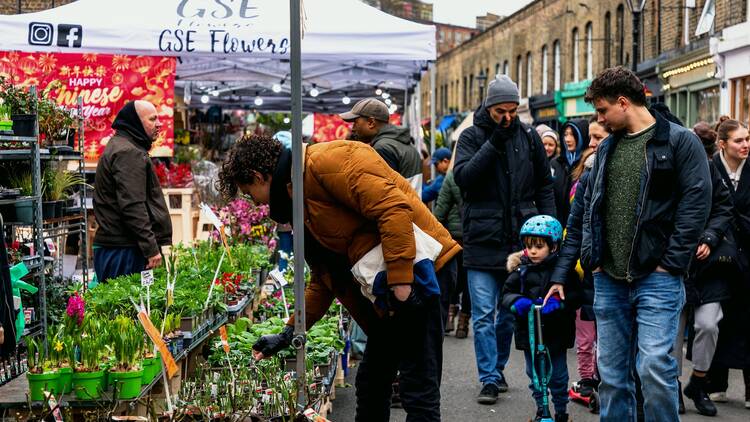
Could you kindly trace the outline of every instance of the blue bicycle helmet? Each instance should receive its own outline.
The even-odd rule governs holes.
[[[561,224],[554,217],[547,215],[538,215],[527,220],[523,225],[520,232],[520,237],[523,238],[529,236],[549,238],[555,243],[559,243],[562,238],[563,230]]]

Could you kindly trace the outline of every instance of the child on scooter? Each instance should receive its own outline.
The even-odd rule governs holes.
[[[557,255],[562,239],[562,227],[555,218],[545,215],[531,217],[522,227],[520,237],[525,246],[524,250],[510,255],[506,265],[509,275],[504,286],[502,304],[516,316],[515,333],[516,348],[524,352],[526,363],[526,372],[532,382],[529,386],[537,406],[536,421],[541,421],[544,415],[549,415],[549,410],[544,408],[543,396],[546,392],[539,391],[534,385],[535,372],[532,368],[532,353],[529,337],[528,314],[536,304],[542,306],[542,337],[551,359],[551,369],[548,360],[535,358],[534,364],[538,374],[541,363],[547,365],[546,372],[549,378],[548,388],[551,393],[555,412],[555,422],[568,422],[567,406],[568,400],[568,374],[566,358],[566,351],[574,346],[576,309],[580,306],[582,294],[578,277],[575,273],[571,273],[565,285],[565,298],[552,295],[544,305],[543,300],[551,285],[550,278],[557,260]]]

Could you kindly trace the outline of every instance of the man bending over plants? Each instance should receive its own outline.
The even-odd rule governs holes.
[[[368,344],[356,378],[357,398],[356,421],[389,421],[391,384],[398,369],[400,373],[400,394],[409,420],[440,421],[440,386],[442,363],[443,324],[437,278],[455,276],[456,264],[454,257],[461,249],[426,207],[409,183],[397,173],[368,145],[341,141],[306,146],[303,152],[305,208],[305,258],[311,269],[311,280],[305,292],[306,323],[308,329],[323,317],[334,298],[338,298],[368,335]],[[278,141],[268,137],[254,135],[242,138],[230,150],[219,175],[219,190],[229,199],[240,192],[259,204],[270,204],[270,217],[280,224],[290,223],[292,215],[291,152]],[[386,268],[385,287],[375,305],[361,293],[361,286],[352,275],[350,267],[381,242]],[[421,262],[415,265],[416,247],[414,224],[442,245],[442,249],[434,264],[426,272]],[[281,334],[262,337],[254,346],[256,360],[268,357],[290,345],[294,322],[292,317]]]

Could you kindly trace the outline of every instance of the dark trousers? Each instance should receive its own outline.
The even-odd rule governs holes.
[[[455,258],[457,265],[457,277],[456,288],[455,288],[451,298],[451,304],[456,305],[460,304],[460,312],[471,316],[471,301],[468,286],[468,281],[467,272],[463,265],[463,260],[462,256],[463,252],[460,252]]]
[[[434,296],[422,299],[422,303],[418,305],[407,304],[391,315],[373,322],[369,328],[367,345],[355,380],[357,403],[355,422],[389,422],[392,384],[398,370],[400,383],[400,396],[403,407],[407,413],[406,422],[440,421],[440,389],[442,366],[443,317],[440,297]]]
[[[708,386],[708,393],[722,392],[726,392],[728,388],[729,368],[721,365],[712,364],[708,373],[708,377],[709,381]],[[742,370],[744,382],[746,390],[746,397],[750,400],[750,367],[747,367]]]
[[[94,248],[94,266],[98,282],[105,282],[109,279],[124,275],[134,274],[144,270],[146,265],[146,260],[139,248],[133,247],[114,248],[98,246]]]
[[[545,369],[548,379],[548,390],[552,397],[551,401],[555,410],[555,414],[565,414],[569,399],[568,396],[568,384],[569,378],[565,351],[550,352],[550,361],[535,355],[534,363],[537,373],[537,378],[541,381],[541,365],[545,365]],[[526,365],[526,373],[530,381],[529,387],[538,409],[543,408],[543,396],[548,393],[536,389],[533,380],[531,351],[525,349],[524,354]]]
[[[457,277],[457,263],[459,259],[455,257],[447,262],[436,274],[440,289],[440,304],[443,317],[443,326],[447,322],[449,307],[452,302],[453,295],[456,289]]]

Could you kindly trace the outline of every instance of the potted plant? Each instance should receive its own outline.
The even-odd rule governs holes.
[[[72,389],[72,382],[73,370],[69,358],[71,354],[71,348],[73,350],[72,339],[66,337],[63,332],[64,325],[53,328],[48,329],[48,339],[50,342],[50,360],[52,368],[56,368],[59,375],[59,382],[58,391],[63,394],[71,393]]]
[[[27,373],[28,387],[30,397],[32,401],[41,401],[45,400],[44,392],[48,391],[56,395],[60,393],[59,388],[59,382],[60,374],[51,365],[45,353],[41,339],[37,338],[27,339],[28,347],[28,363],[29,369]]]
[[[15,203],[16,220],[21,223],[32,224],[34,220],[34,202],[31,197],[33,194],[33,183],[32,174],[29,172],[23,172],[11,177],[11,184],[20,190],[21,196]]]
[[[71,111],[58,105],[53,99],[45,98],[41,98],[38,103],[39,115],[39,129],[40,135],[44,137],[45,145],[63,146],[67,146],[68,133],[74,121]]]
[[[4,104],[10,108],[13,132],[15,136],[24,136],[29,137],[34,135],[36,117],[33,113],[33,109],[34,99],[28,90],[16,86],[10,81],[3,77],[0,77],[0,98],[2,98]]]
[[[98,399],[106,388],[104,384],[105,371],[100,366],[100,355],[103,344],[103,336],[85,335],[80,339],[80,361],[73,374],[73,382],[75,394],[77,398],[83,400]]]
[[[123,315],[117,315],[111,328],[113,344],[115,350],[116,366],[110,370],[111,382],[115,389],[115,395],[117,399],[132,399],[136,397],[140,394],[141,381],[143,374],[141,358],[141,353],[143,345],[143,335],[136,325],[133,320]]]
[[[69,191],[75,186],[85,183],[85,180],[78,174],[68,171],[60,165],[55,168],[50,167],[45,171],[44,178],[44,195],[43,212],[45,220],[50,217],[46,210],[47,204],[52,203],[53,211],[52,215],[55,217],[62,217],[63,211],[63,205],[68,196]]]

